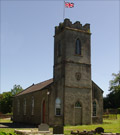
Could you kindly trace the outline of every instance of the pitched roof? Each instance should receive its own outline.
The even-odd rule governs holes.
[[[104,92],[93,80],[92,82],[92,88],[94,84],[94,86],[95,86],[103,92]]]
[[[41,90],[49,85],[53,82],[53,79],[48,79],[50,80],[47,80],[43,82],[37,83],[39,84],[34,84],[24,90],[16,95],[17,96],[18,96],[29,93],[34,92],[40,90]]]

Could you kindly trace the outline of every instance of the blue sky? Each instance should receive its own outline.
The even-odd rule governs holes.
[[[34,83],[35,84],[53,77],[53,59],[54,31],[54,27],[58,25],[61,22],[63,22],[63,0],[56,1],[48,0],[43,1],[39,0],[6,0],[2,0],[1,3],[1,66],[1,74],[0,93],[12,90],[14,84],[21,85],[24,89]],[[86,23],[91,23],[91,47],[92,45],[91,51],[92,55],[91,59],[92,67],[92,78],[104,91],[104,97],[108,92],[109,86],[109,82],[112,78],[112,73],[118,73],[119,69],[119,49],[120,43],[119,39],[120,35],[120,30],[119,7],[119,0],[114,1],[114,0],[99,1],[91,0],[88,1],[84,0],[71,0],[74,4],[74,8],[65,8],[65,18],[69,18],[72,22],[79,21],[84,25]]]

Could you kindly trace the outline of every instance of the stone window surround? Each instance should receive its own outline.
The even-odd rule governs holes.
[[[74,108],[82,108],[82,106],[80,102],[78,101],[76,101],[74,105]],[[79,103],[80,106],[78,106]]]
[[[34,97],[32,95],[31,104],[31,115],[34,115]]]
[[[97,117],[97,100],[95,98],[92,102],[92,117]],[[93,106],[94,108],[93,103],[95,103],[95,115],[93,115],[93,110],[94,112],[93,108],[94,110]]]
[[[75,42],[75,54],[82,56],[81,55],[81,41],[78,37]]]
[[[74,40],[74,46],[75,44],[74,51],[74,56],[83,57],[84,52],[83,51],[83,40],[79,37],[77,36]],[[76,43],[77,39],[79,39],[81,44],[81,54],[76,54]]]
[[[26,98],[24,98],[24,106],[23,104],[24,108],[23,106],[24,110],[24,115],[26,115]]]
[[[60,98],[57,97],[55,101],[55,116],[61,116],[61,101]],[[60,110],[60,114],[57,114],[57,109],[60,109],[59,112]]]

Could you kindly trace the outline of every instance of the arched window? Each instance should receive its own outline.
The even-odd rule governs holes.
[[[24,115],[26,115],[26,98],[24,98]]]
[[[61,46],[60,42],[57,46],[57,55],[58,57],[61,56]]]
[[[78,100],[75,104],[75,108],[81,108],[81,105],[79,101]]]
[[[34,115],[34,97],[32,97],[32,101],[31,106],[32,107],[31,114]]]
[[[96,101],[93,101],[93,116],[96,116]]]
[[[57,98],[55,102],[55,112],[56,116],[60,116],[61,114],[61,102],[59,98]]]
[[[17,110],[19,116],[20,113],[20,100],[18,98],[17,105]]]
[[[79,39],[76,40],[75,50],[75,54],[81,55],[81,43]]]

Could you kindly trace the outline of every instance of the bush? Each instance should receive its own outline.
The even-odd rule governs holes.
[[[14,133],[10,133],[0,132],[0,135],[18,135]]]

